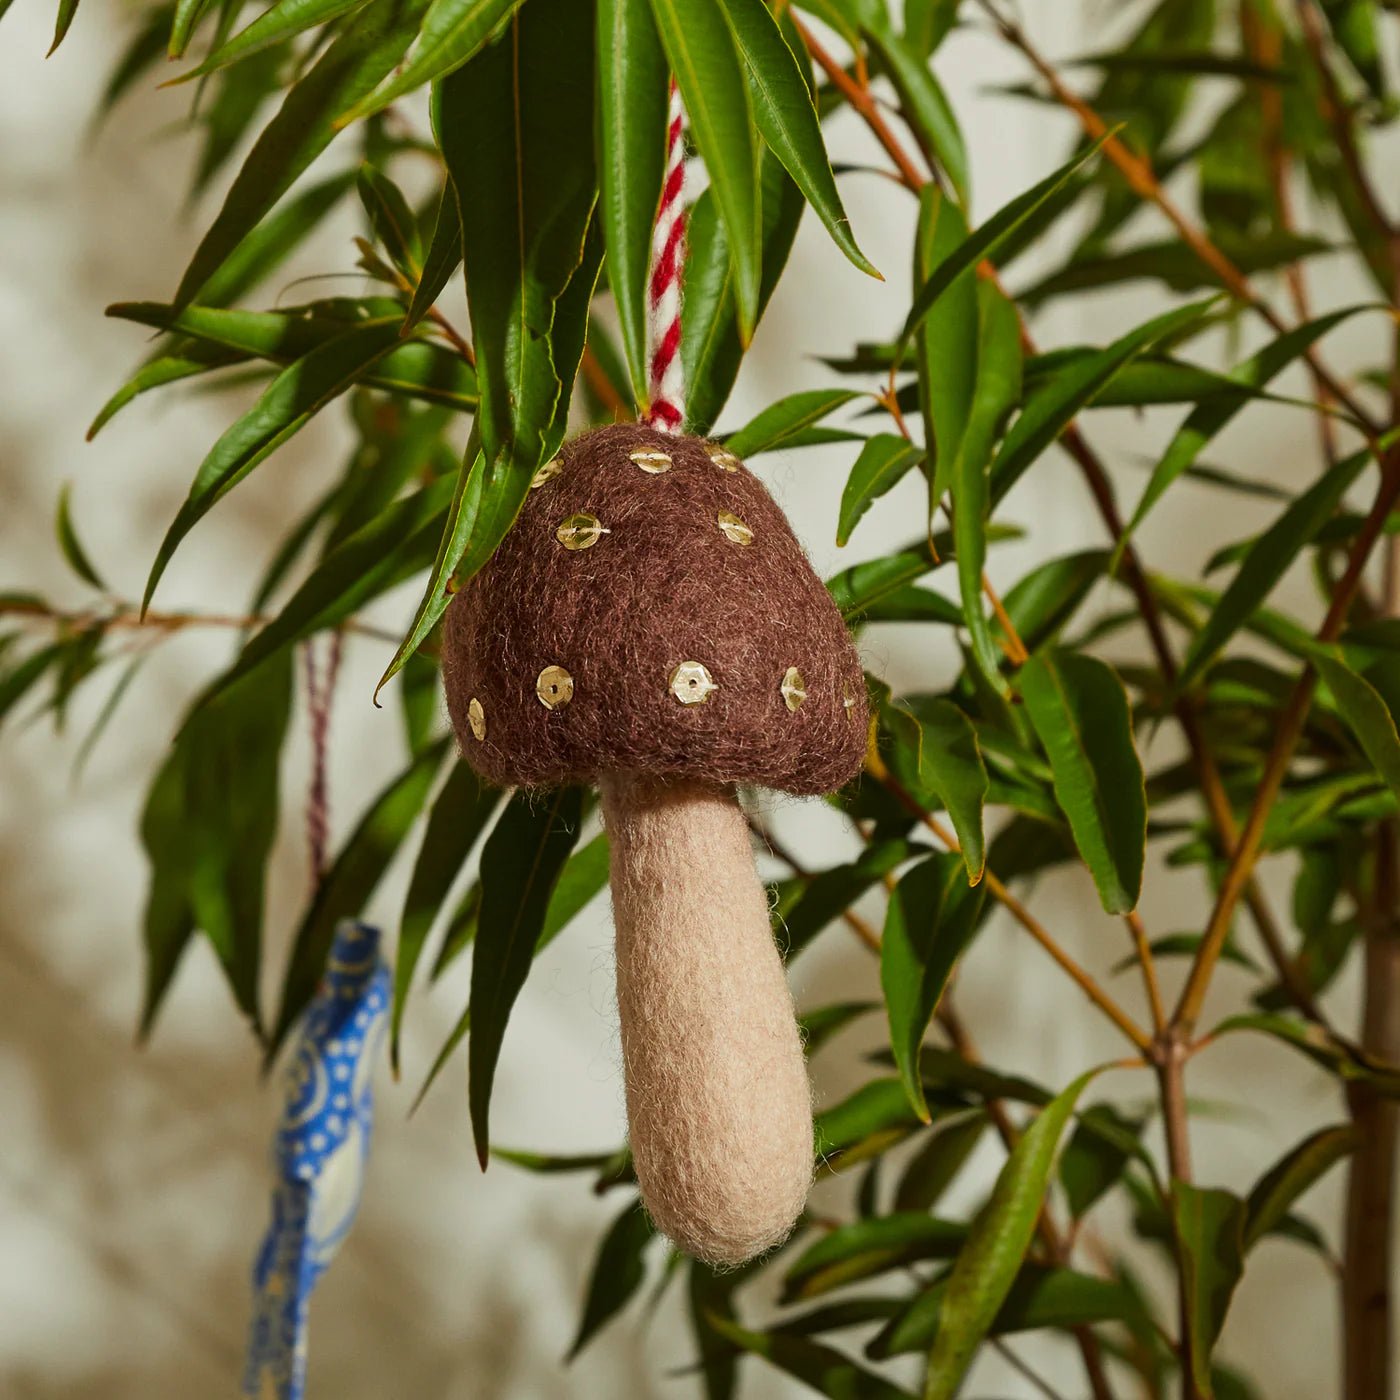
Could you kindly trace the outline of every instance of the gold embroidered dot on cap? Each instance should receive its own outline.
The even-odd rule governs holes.
[[[795,666],[787,669],[783,677],[780,690],[788,711],[795,712],[806,699],[806,689],[804,677],[799,669]]]
[[[484,741],[486,730],[486,721],[484,711],[480,702],[476,697],[472,697],[469,702],[468,709],[468,721],[471,732],[477,741]]]
[[[570,673],[561,666],[552,665],[540,671],[536,685],[536,694],[543,705],[550,710],[560,709],[569,703],[574,693],[574,680]]]
[[[555,457],[540,467],[533,476],[530,485],[531,490],[538,489],[562,473],[564,465],[562,457]]]
[[[705,703],[711,694],[719,688],[704,664],[692,661],[682,663],[675,668],[670,677],[670,689],[676,699],[686,706]]]
[[[754,539],[754,531],[739,517],[729,512],[721,511],[716,518],[721,531],[729,540],[741,545],[750,545]]]
[[[848,681],[843,684],[843,709],[848,715],[855,711],[856,701]]]
[[[739,458],[724,448],[711,446],[707,450],[707,455],[714,466],[723,471],[730,473],[737,472],[741,465]]]
[[[660,474],[670,470],[672,466],[672,457],[666,453],[658,450],[639,449],[630,453],[630,460],[642,470],[650,474]]]
[[[601,525],[597,517],[587,512],[581,512],[569,516],[560,524],[556,531],[556,537],[565,548],[572,551],[586,550],[596,544],[601,537],[611,532]]]

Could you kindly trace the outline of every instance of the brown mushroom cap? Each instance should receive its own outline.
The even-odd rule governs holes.
[[[500,784],[530,786],[592,780],[606,772],[647,773],[808,793],[830,792],[859,772],[866,745],[867,703],[861,666],[838,609],[813,571],[779,507],[747,468],[714,444],[626,423],[601,429],[574,440],[538,475],[518,520],[489,564],[453,599],[445,624],[443,667],[449,708],[467,759],[485,777]]]

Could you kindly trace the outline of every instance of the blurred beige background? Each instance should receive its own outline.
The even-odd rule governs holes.
[[[78,786],[71,761],[104,687],[83,694],[64,738],[41,723],[6,730],[0,760],[0,1395],[99,1400],[233,1395],[246,1321],[248,1267],[266,1215],[264,1156],[275,1104],[206,949],[192,949],[148,1049],[134,1049],[145,872],[134,825],[146,782],[192,689],[227,656],[228,636],[207,632],[166,643],[131,691]],[[74,605],[84,597],[59,560],[48,528],[60,483],[72,479],[78,525],[113,588],[131,598],[200,457],[229,420],[230,401],[175,392],[149,395],[86,446],[84,426],[143,351],[142,333],[100,315],[111,300],[167,297],[214,204],[181,208],[193,146],[178,129],[183,97],[143,87],[95,139],[87,129],[94,101],[124,34],[119,6],[86,6],[60,54],[46,63],[52,6],[18,0],[0,34],[0,586],[39,587]],[[361,1221],[314,1299],[310,1395],[365,1400],[690,1396],[698,1393],[678,1290],[646,1321],[636,1306],[566,1371],[562,1366],[598,1235],[621,1203],[593,1198],[580,1179],[536,1179],[498,1164],[483,1178],[471,1153],[462,1063],[453,1066],[412,1121],[410,1098],[466,995],[459,975],[411,1007],[403,1084],[380,1075],[377,1134]],[[624,1132],[605,900],[541,958],[520,1001],[506,1041],[493,1112],[499,1142],[554,1151],[613,1147]],[[779,393],[830,382],[809,354],[889,336],[907,291],[911,209],[900,190],[860,173],[844,181],[856,233],[890,280],[881,288],[852,272],[809,219],[725,421],[732,426]],[[1119,1049],[1034,948],[998,918],[968,962],[958,995],[990,1061],[1055,1082]],[[1224,1108],[1195,1130],[1199,1179],[1243,1191],[1277,1154],[1340,1110],[1328,1085],[1297,1058],[1238,1039],[1195,1062],[1191,1092]],[[161,587],[167,606],[223,606],[246,596],[283,523],[330,478],[345,440],[337,408],[268,463],[189,539]],[[1223,1354],[1251,1370],[1271,1400],[1333,1395],[1334,1294],[1324,1266],[1292,1245],[1262,1246],[1229,1320]],[[953,38],[938,65],[968,132],[982,217],[1059,160],[1072,134],[1063,118],[988,97],[987,87],[1025,77],[1012,59],[976,31]],[[834,549],[835,508],[851,454],[825,448],[766,459],[761,468],[824,572],[903,543],[922,507],[912,481],[877,505],[846,552]],[[360,641],[351,646],[333,723],[333,809],[339,835],[400,759],[398,715],[369,704],[384,649]],[[1054,454],[1033,473],[1004,511],[1036,536],[994,554],[992,575],[1003,588],[1039,559],[1101,540],[1079,477]],[[1189,489],[1167,500],[1142,540],[1149,560],[1182,573],[1265,518],[1256,508]],[[1312,429],[1300,416],[1253,412],[1214,449],[1215,460],[1297,485],[1315,472]],[[275,970],[307,881],[300,813],[307,748],[299,730],[284,786],[285,812],[271,893],[269,962]],[[1121,928],[1102,916],[1085,880],[1071,875],[1042,883],[1035,907],[1078,956],[1104,970],[1123,953]],[[874,961],[836,926],[795,969],[799,1005],[879,992]],[[869,661],[902,687],[946,681],[956,659],[939,634],[884,627],[868,637]],[[1157,296],[1146,290],[1053,309],[1038,326],[1045,344],[1107,339],[1152,311]],[[1029,0],[1021,7],[1037,39],[1054,56],[1105,47],[1116,7]],[[1202,916],[1198,875],[1151,871],[1143,914],[1154,933],[1196,926]],[[817,805],[773,801],[769,815],[788,843],[832,859],[849,848],[839,823]],[[1161,443],[1177,415],[1094,414],[1090,435],[1118,464]],[[826,1103],[862,1082],[859,1054],[881,1031],[874,1017],[816,1059],[817,1095]],[[284,276],[354,263],[348,210]],[[1051,1338],[1020,1341],[1068,1397],[1083,1391],[1072,1350]],[[1380,328],[1357,321],[1328,347],[1343,370],[1362,369],[1381,354]],[[969,1396],[1020,1397],[1037,1393],[993,1355],[978,1363]],[[1313,274],[1319,307],[1365,296],[1331,260]],[[839,159],[876,162],[865,132],[843,115],[831,127]],[[742,1384],[750,1400],[800,1392],[753,1361]],[[1000,1158],[989,1147],[953,1200],[964,1209],[984,1192]],[[393,926],[406,875],[401,863],[367,913]],[[1305,1203],[1334,1237],[1338,1177]],[[414,603],[411,589],[376,605],[375,620],[400,628]],[[1342,1024],[1354,1022],[1355,978],[1349,973],[1331,999]],[[1225,968],[1212,1003],[1226,1009],[1242,984]],[[1146,1097],[1151,1085],[1122,1076],[1109,1092]],[[1150,757],[1170,758],[1172,737],[1162,733]],[[1267,872],[1283,902],[1287,868]],[[1143,478],[1129,467],[1118,480],[1131,493]]]

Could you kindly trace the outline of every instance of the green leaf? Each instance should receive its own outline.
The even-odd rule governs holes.
[[[929,1211],[934,1207],[965,1166],[982,1138],[988,1124],[986,1112],[976,1109],[963,1114],[940,1118],[933,1126],[925,1144],[909,1162],[899,1182],[894,1199],[894,1211]]]
[[[213,0],[176,0],[175,9],[168,48],[168,55],[172,60],[182,57],[194,32],[211,6]]]
[[[648,0],[600,0],[597,7],[600,212],[609,270],[609,284],[614,294],[634,399],[644,403],[649,378],[646,341],[647,291],[653,226],[660,199],[666,164],[668,136],[668,68]]]
[[[862,1016],[878,1008],[878,1003],[867,1001],[845,1001],[831,1004],[799,1014],[798,1021],[805,1055],[809,1060],[830,1040],[840,1031]]]
[[[22,701],[26,694],[36,686],[50,670],[62,662],[67,644],[59,641],[30,653],[22,662],[6,673],[0,674],[0,723]]]
[[[445,737],[423,751],[377,795],[332,863],[319,886],[295,936],[284,977],[281,1005],[266,1052],[270,1064],[289,1029],[314,995],[330,950],[336,924],[343,918],[359,916],[423,808],[449,745]],[[261,667],[248,680],[264,673]]]
[[[59,0],[54,36],[46,57],[51,56],[63,41],[75,17],[78,8],[79,0]]]
[[[817,1158],[839,1170],[850,1162],[861,1160],[866,1154],[860,1150],[864,1144],[873,1144],[879,1151],[924,1125],[911,1109],[901,1081],[891,1077],[871,1081],[843,1100],[815,1116],[814,1123]]]
[[[1255,1031],[1268,1035],[1297,1050],[1342,1081],[1362,1081],[1390,1098],[1400,1099],[1400,1068],[1379,1059],[1358,1046],[1314,1023],[1276,1013],[1253,1013],[1229,1017],[1214,1029],[1213,1038],[1241,1031]]]
[[[916,331],[937,301],[962,273],[974,267],[985,258],[994,258],[1000,245],[1035,217],[1043,208],[1100,150],[1106,135],[1040,182],[1005,205],[937,264],[918,290],[901,332],[898,355],[902,356]]]
[[[363,527],[332,549],[300,586],[275,618],[248,640],[231,669],[212,686],[208,694],[217,694],[225,685],[256,668],[269,657],[307,637],[340,624],[367,603],[423,570],[430,562],[449,498],[451,483],[442,479],[388,506]]]
[[[164,385],[245,362],[249,358],[242,353],[214,346],[185,343],[179,351],[151,359],[138,370],[103,405],[87,430],[86,437],[89,442],[123,408],[141,394]]]
[[[856,525],[874,501],[887,493],[924,457],[923,449],[898,435],[882,433],[870,438],[864,443],[852,468],[841,499],[836,538],[838,546],[845,546]]]
[[[752,101],[735,38],[719,0],[664,0],[651,0],[652,13],[685,106],[690,133],[706,166],[719,219],[725,231],[742,343],[748,345],[760,314],[760,290],[763,255],[763,228],[760,215],[759,144]]]
[[[882,879],[924,848],[902,840],[871,842],[854,862],[834,866],[813,876],[791,909],[775,911],[775,922],[781,925],[780,941],[789,962],[810,943],[812,939]]]
[[[910,1393],[862,1367],[839,1351],[808,1339],[776,1330],[765,1332],[748,1330],[729,1318],[708,1314],[708,1324],[724,1338],[742,1350],[762,1357],[777,1369],[798,1379],[817,1392],[834,1400],[912,1400]]]
[[[1115,551],[1112,568],[1115,573],[1125,546],[1148,513],[1168,488],[1181,474],[1193,466],[1206,445],[1228,425],[1253,397],[1252,392],[1263,388],[1281,371],[1305,353],[1332,328],[1368,307],[1354,306],[1313,320],[1286,332],[1231,370],[1230,378],[1243,386],[1239,393],[1212,398],[1196,407],[1179,429],[1156,466]]]
[[[1202,1397],[1214,1395],[1210,1356],[1222,1327],[1235,1288],[1243,1273],[1245,1205],[1239,1198],[1226,1190],[1197,1188],[1179,1180],[1172,1183],[1172,1199],[1175,1230],[1181,1253],[1185,1320],[1192,1343],[1190,1350],[1194,1382]]]
[[[970,884],[981,881],[986,859],[982,811],[988,789],[988,778],[973,726],[965,714],[948,700],[938,698],[919,702],[917,713],[894,704],[883,709],[882,720],[897,743],[887,757],[893,772],[914,796],[928,805],[931,797],[948,811],[957,835]]]
[[[1282,1222],[1296,1201],[1332,1167],[1355,1151],[1358,1144],[1357,1131],[1351,1124],[1321,1128],[1288,1153],[1257,1182],[1248,1197],[1242,1235],[1242,1249],[1247,1251]]]
[[[469,1109],[478,1156],[484,1170],[489,1156],[488,1112],[495,1071],[511,1009],[526,979],[556,881],[577,839],[581,813],[581,791],[570,787],[541,798],[516,793],[491,832],[482,853],[482,903],[471,981],[472,1035],[469,1048]]]
[[[1217,304],[1213,298],[1167,312],[1128,332],[1099,353],[1074,362],[1042,384],[1028,400],[1006,435],[991,468],[991,486],[994,499],[1000,499],[1088,404],[1092,402],[1123,368],[1144,352],[1175,337],[1204,319]]]
[[[1314,485],[1293,500],[1280,516],[1251,546],[1236,574],[1188,646],[1178,684],[1183,689],[1192,684],[1235,633],[1264,601],[1307,543],[1335,511],[1344,494],[1372,459],[1369,449],[1363,449],[1328,468]]]
[[[1111,667],[1095,658],[1064,651],[1036,654],[1020,671],[1021,692],[1032,724],[1051,762],[1056,800],[1069,821],[1078,848],[1093,877],[1106,912],[1126,913],[1135,908],[1141,887],[1146,837],[1146,804],[1143,772],[1133,741],[1131,717],[1124,687]]]
[[[978,1348],[992,1326],[1015,1281],[1032,1239],[1059,1141],[1084,1088],[1099,1071],[1092,1069],[1079,1077],[1041,1112],[1013,1149],[996,1182],[991,1197],[974,1220],[966,1243],[959,1253],[944,1291],[937,1333],[930,1352],[924,1400],[953,1400]]]
[[[235,248],[337,134],[332,120],[341,109],[371,89],[398,64],[418,28],[425,0],[369,0],[290,90],[279,111],[260,135],[229,191],[218,216],[197,249],[173,299],[177,308],[187,306]]]
[[[399,1067],[399,1042],[403,1013],[413,976],[430,930],[459,872],[500,801],[499,791],[485,787],[467,763],[459,759],[435,800],[409,884],[400,920],[390,1034],[390,1059],[396,1074]]]
[[[462,261],[462,240],[457,198],[450,178],[444,185],[440,199],[432,236],[401,332],[405,336],[424,318],[447,286]]]
[[[951,105],[926,58],[896,33],[882,12],[875,22],[862,21],[863,33],[887,70],[900,99],[901,110],[926,156],[944,171],[960,204],[967,208],[970,198],[969,166],[964,141]]]
[[[974,655],[985,676],[999,689],[1005,688],[1000,673],[1001,657],[981,600],[989,505],[989,470],[995,442],[1003,420],[1020,398],[1022,365],[1019,321],[1015,306],[991,283],[981,283],[974,289],[978,316],[976,386],[967,423],[948,477],[954,506],[953,529],[962,604]]]
[[[782,163],[843,254],[856,268],[878,278],[879,273],[858,247],[851,233],[824,144],[817,113],[805,78],[793,52],[764,0],[721,0],[748,77],[755,121],[764,141]]]
[[[148,1035],[183,952],[196,928],[202,930],[217,954],[239,1005],[259,1035],[262,1029],[258,1003],[265,874],[277,827],[279,759],[292,705],[291,665],[269,667],[232,688],[217,702],[191,710],[153,782],[141,820],[141,837],[151,866],[151,884],[145,914],[146,988],[139,1035]]]
[[[735,304],[735,285],[728,240],[716,210],[715,196],[707,188],[690,210],[687,228],[685,314],[682,318],[681,356],[687,390],[686,430],[698,434],[707,433],[716,420],[735,381],[747,343],[740,333]],[[761,159],[762,264],[758,312],[762,315],[787,262],[806,202],[773,153],[765,151]]]
[[[919,1055],[923,1038],[956,964],[980,926],[985,888],[969,886],[961,857],[938,852],[909,869],[890,893],[881,946],[881,982],[889,1019],[891,1048],[912,1107],[926,1123],[931,1120],[922,1080]]]
[[[1047,1328],[1068,1329],[1109,1321],[1128,1321],[1140,1314],[1134,1300],[1121,1283],[1068,1269],[1029,1264],[1021,1267],[987,1332],[991,1337]],[[939,1333],[946,1307],[949,1280],[944,1277],[923,1290],[872,1341],[866,1351],[876,1360],[929,1348]]]
[[[1075,1221],[1082,1219],[1099,1199],[1119,1181],[1129,1162],[1143,1154],[1140,1138],[1144,1122],[1126,1117],[1108,1104],[1096,1104],[1083,1113],[1060,1159],[1059,1174],[1071,1215]]]
[[[479,428],[489,474],[511,500],[506,525],[515,516],[533,474],[553,445],[556,417],[577,364],[556,363],[556,343],[563,330],[582,338],[588,306],[585,297],[575,325],[556,326],[556,312],[585,260],[585,240],[597,192],[594,165],[593,22],[588,7],[569,0],[536,0],[513,17],[506,40],[482,51],[438,86],[435,129],[459,202],[466,280],[481,394]]]
[[[294,37],[307,30],[330,22],[362,6],[366,0],[279,0],[236,34],[221,44],[195,68],[174,81],[181,83],[206,75]]]
[[[645,1276],[645,1253],[656,1235],[639,1200],[634,1200],[614,1221],[601,1242],[595,1261],[578,1330],[565,1359],[571,1362],[609,1321],[621,1311],[642,1286]]]
[[[383,248],[396,268],[411,280],[415,280],[421,271],[422,251],[415,217],[403,193],[389,176],[369,163],[360,165],[356,175],[357,189],[375,241]]]
[[[931,1259],[953,1259],[967,1239],[968,1227],[958,1222],[936,1219],[921,1211],[899,1212],[835,1227],[807,1248],[788,1269],[784,1277],[783,1303],[813,1298],[871,1277]]]
[[[78,577],[100,591],[106,592],[106,585],[91,562],[77,535],[71,516],[71,483],[65,483],[60,491],[56,514],[55,529],[60,549],[66,561]]]
[[[1397,732],[1395,719],[1383,697],[1365,677],[1348,665],[1339,652],[1334,653],[1319,649],[1311,658],[1312,664],[1334,698],[1343,717],[1355,734],[1366,756],[1393,791],[1400,796],[1400,736]]]
[[[949,489],[954,466],[971,410],[977,375],[979,316],[975,270],[970,266],[951,282],[920,324],[915,339],[920,399],[925,421],[925,440],[936,445],[932,494],[935,505]],[[969,233],[965,216],[952,200],[944,197],[936,185],[930,184],[921,191],[915,246],[914,276],[916,286],[924,283],[934,269],[966,242]]]
[[[198,469],[187,499],[165,535],[147,581],[142,607],[143,614],[165,569],[182,539],[212,506],[333,399],[341,394],[399,341],[396,325],[370,324],[313,350],[278,375],[252,409],[222,435]]]
[[[795,393],[784,397],[760,412],[749,422],[724,439],[726,447],[740,458],[749,458],[782,447],[789,441],[859,396],[854,390],[822,389]]]
[[[516,11],[521,0],[432,0],[410,58],[390,82],[346,108],[335,124],[341,127],[380,111],[405,94],[447,76],[477,56]],[[579,64],[588,61],[582,52],[577,57]]]

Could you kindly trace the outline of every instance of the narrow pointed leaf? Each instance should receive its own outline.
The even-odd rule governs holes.
[[[542,797],[516,793],[490,834],[482,855],[482,902],[471,981],[472,1034],[469,1046],[469,1110],[479,1159],[484,1169],[489,1156],[489,1107],[497,1063],[511,1011],[528,973],[556,882],[577,839],[581,814],[581,792],[569,787]]]
[[[836,539],[839,546],[846,545],[855,527],[874,501],[890,491],[924,456],[923,449],[898,435],[881,433],[865,441],[853,466],[841,499]]]
[[[193,70],[182,75],[177,81],[184,82],[203,76],[292,38],[314,27],[328,23],[364,5],[367,0],[278,0],[254,20],[219,46]]]
[[[855,391],[838,389],[821,389],[791,394],[771,405],[725,439],[725,445],[739,457],[746,458],[783,447],[786,442],[824,419],[859,396]]]
[[[397,327],[383,324],[363,327],[314,350],[279,374],[254,407],[222,435],[199,468],[187,499],[163,539],[145,588],[143,612],[175,550],[188,532],[234,486],[398,343]]]
[[[968,1238],[953,1267],[942,1300],[938,1330],[930,1352],[924,1400],[952,1400],[1013,1285],[1032,1239],[1059,1142],[1084,1088],[1099,1071],[1091,1070],[1077,1079],[1044,1109],[1017,1143],[999,1175],[990,1198],[974,1220]]]
[[[571,1362],[595,1336],[621,1311],[640,1289],[645,1279],[645,1255],[656,1233],[637,1199],[627,1206],[603,1237],[596,1256],[578,1329],[565,1359]]]
[[[880,275],[858,247],[852,235],[831,168],[810,90],[794,55],[764,0],[721,0],[748,76],[757,126],[765,142],[782,163],[839,248],[853,265],[874,277]]]
[[[500,792],[486,787],[464,760],[459,760],[435,799],[410,880],[399,925],[390,1034],[390,1059],[396,1074],[399,1066],[399,1041],[404,1007],[427,936],[457,875],[499,803]]]
[[[173,299],[178,308],[189,304],[242,240],[334,138],[336,114],[376,84],[399,62],[417,30],[426,0],[371,0],[340,32],[309,71],[298,80],[249,153],[214,222],[197,249]]]
[[[432,237],[401,333],[407,335],[418,325],[448,285],[462,261],[461,227],[455,190],[449,180],[444,186],[440,200]]]
[[[881,981],[889,1020],[891,1048],[912,1107],[927,1122],[930,1118],[919,1060],[923,1038],[957,962],[979,928],[985,887],[969,887],[961,857],[938,853],[910,868],[891,891],[881,941]]]
[[[1194,1385],[1203,1397],[1215,1395],[1210,1357],[1223,1325],[1233,1292],[1243,1274],[1245,1204],[1226,1190],[1197,1188],[1179,1180],[1172,1183],[1174,1225],[1181,1252],[1186,1327],[1192,1340],[1191,1354]]]
[[[449,74],[472,59],[487,43],[519,5],[520,0],[433,0],[423,20],[422,27],[409,60],[389,83],[347,108],[339,118],[336,125],[346,125],[382,110],[401,96]]]
[[[661,39],[684,102],[691,135],[705,163],[719,218],[725,230],[742,342],[748,344],[758,320],[763,249],[759,175],[759,144],[750,94],[737,45],[719,0],[651,0],[652,10]]]
[[[1363,449],[1328,468],[1313,486],[1292,501],[1275,522],[1251,546],[1236,574],[1189,645],[1178,683],[1184,688],[1197,678],[1250,616],[1264,603],[1273,589],[1304,548],[1337,509],[1345,493],[1372,459],[1369,449]]]
[[[60,549],[67,563],[81,579],[100,591],[106,591],[106,586],[87,554],[78,537],[71,516],[71,483],[65,483],[60,491],[56,516],[56,533]]]
[[[1241,1247],[1247,1251],[1282,1222],[1299,1198],[1336,1164],[1350,1155],[1358,1145],[1357,1131],[1352,1125],[1344,1124],[1322,1129],[1311,1135],[1288,1153],[1256,1183],[1247,1200]]]
[[[597,7],[599,69],[598,74],[600,211],[609,271],[609,283],[614,294],[634,399],[644,403],[648,384],[648,361],[646,341],[647,294],[652,234],[666,167],[668,131],[668,66],[648,0],[599,0]]]
[[[780,1371],[792,1376],[820,1394],[835,1400],[913,1400],[911,1393],[870,1371],[835,1349],[809,1339],[779,1331],[756,1331],[744,1328],[734,1320],[713,1314],[706,1315],[709,1325],[735,1347],[763,1358]]]
[[[1379,774],[1396,794],[1400,796],[1400,738],[1394,717],[1381,694],[1363,675],[1349,667],[1341,657],[1320,649],[1310,660],[1337,703],[1338,708],[1359,741],[1364,752]]]

